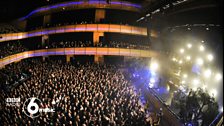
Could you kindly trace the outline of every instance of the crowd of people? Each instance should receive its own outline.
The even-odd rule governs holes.
[[[0,23],[0,34],[14,33],[19,32],[19,30],[10,24],[2,23]]]
[[[144,50],[150,49],[150,46],[149,45],[145,45],[140,42],[132,42],[118,41],[110,41],[106,43],[100,42],[96,45],[99,47],[108,47],[119,48],[123,48],[138,49],[146,49]]]
[[[40,43],[36,48],[37,49],[41,49],[58,48],[63,48],[80,47],[104,47],[119,48],[136,49],[150,50],[150,46],[140,44],[142,43],[140,42],[130,42],[118,41],[100,42],[95,45],[94,45],[92,41],[61,41],[59,42],[49,42],[49,44],[45,44],[43,47]],[[24,42],[16,41],[18,42],[9,42],[5,44],[6,43],[0,43],[0,58],[3,58],[7,56],[22,52],[29,50],[33,50],[33,48],[31,49],[28,48],[30,47],[26,47],[26,45],[22,43]]]
[[[0,43],[0,58],[1,58],[11,55],[21,52],[23,52],[27,50],[19,41],[15,42],[8,42],[7,44],[3,43]]]
[[[63,48],[78,47],[93,47],[93,42],[91,41],[62,41],[58,42],[51,42],[47,45],[44,47],[51,48]]]
[[[45,47],[50,48],[57,48],[74,47],[107,47],[118,48],[122,48],[139,49],[146,49],[144,50],[150,49],[150,46],[146,45],[141,45],[141,42],[131,42],[117,41],[101,42],[100,42],[95,45],[94,45],[92,41],[84,41],[86,42],[80,41],[63,41],[59,42],[50,42],[50,44]]]
[[[13,73],[21,72],[30,73],[30,78],[22,83],[20,85],[9,92],[5,92],[1,87],[0,92],[0,98],[1,108],[0,125],[13,125],[17,126],[22,125],[48,125],[77,126],[148,126],[153,123],[153,119],[150,115],[150,112],[142,105],[140,100],[141,92],[131,84],[130,80],[126,79],[124,71],[123,71],[114,65],[104,64],[93,64],[95,63],[79,64],[65,63],[61,61],[56,61],[50,60],[45,62],[38,59],[27,59],[27,60],[14,64],[9,65],[2,69],[1,68],[1,73],[7,73],[7,71],[11,71]],[[42,102],[41,107],[46,107],[55,108],[55,113],[44,113],[35,119],[30,118],[22,112],[22,104],[18,107],[12,106],[6,106],[4,102],[6,98],[17,98],[21,98],[21,104],[31,97],[38,97]]]
[[[90,21],[81,21],[71,22],[57,23],[52,23],[46,24],[45,28],[44,26],[37,26],[32,28],[28,28],[27,31],[32,30],[37,30],[46,28],[55,27],[65,26],[69,25],[73,25],[88,24],[100,24],[98,23],[103,24],[112,24],[125,25],[129,25],[128,23],[120,22],[113,22],[105,21],[105,20],[100,22]]]

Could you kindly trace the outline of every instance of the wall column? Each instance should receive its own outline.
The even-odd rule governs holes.
[[[70,62],[71,58],[73,55],[66,55],[66,61],[67,63]]]
[[[102,19],[105,19],[106,12],[105,9],[96,9],[95,14],[95,23],[99,23]]]
[[[47,35],[43,35],[42,37],[42,41],[41,46],[44,47],[49,44],[49,36]]]
[[[94,62],[97,63],[103,63],[104,61],[104,56],[102,55],[95,55],[94,58]]]
[[[95,47],[100,41],[100,37],[104,37],[104,32],[94,32],[93,35],[93,43]]]
[[[48,23],[49,25],[51,21],[51,15],[45,15],[43,21],[43,27],[46,27]]]

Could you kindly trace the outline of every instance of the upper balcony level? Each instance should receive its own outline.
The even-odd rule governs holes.
[[[46,28],[32,31],[26,32],[13,33],[5,34],[0,34],[0,42],[15,40],[18,40],[28,38],[41,36],[46,35],[57,34],[61,33],[80,32],[107,32],[124,34],[137,35],[143,36],[147,36],[148,34],[147,28],[139,27],[124,25],[105,24],[81,24],[79,25],[73,25],[61,26],[50,28]],[[153,31],[151,31],[150,34],[150,36],[155,37],[158,35]]]
[[[56,4],[42,7],[36,9],[31,12],[25,16],[19,19],[21,21],[28,19],[28,18],[37,16],[50,14],[62,11],[82,9],[110,9],[123,10],[135,12],[140,12],[140,10],[142,7],[141,5],[129,2],[123,1],[113,0],[109,2],[108,2],[105,0],[100,1],[98,0],[78,0],[74,1],[70,1]]]

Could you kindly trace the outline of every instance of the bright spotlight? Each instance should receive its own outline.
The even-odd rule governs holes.
[[[219,73],[217,73],[215,77],[216,80],[219,81],[222,79],[222,75]]]
[[[183,77],[186,78],[189,76],[187,74],[183,74]]]
[[[214,96],[215,97],[216,97],[218,92],[216,91],[218,90],[213,89],[210,91],[210,95]]]
[[[186,51],[184,49],[180,49],[180,53],[182,54]]]
[[[195,79],[194,78],[193,83],[195,86],[199,84],[199,80],[198,79]]]
[[[210,69],[208,69],[204,72],[204,76],[207,78],[209,78],[210,77],[212,73]]]
[[[204,61],[202,60],[204,59],[198,58],[196,62],[197,62],[198,65],[203,65]]]
[[[180,59],[179,64],[182,64],[184,62],[181,60]]]
[[[209,54],[207,57],[209,61],[212,61],[214,57],[213,56],[212,54]]]
[[[192,48],[192,44],[188,43],[190,44],[187,44],[187,46],[189,49]]]
[[[186,58],[188,61],[192,59],[190,58],[192,57],[188,56]]]
[[[172,58],[172,61],[177,61],[177,59],[176,58]]]
[[[156,82],[154,78],[150,78],[150,83],[154,84]]]
[[[223,112],[223,105],[219,110],[219,112]]]
[[[187,82],[183,80],[182,82],[181,80],[181,84],[185,84]]]
[[[152,71],[156,71],[158,69],[159,65],[158,64],[154,62],[155,63],[151,63],[150,68]]]
[[[205,49],[203,45],[202,45],[199,47],[200,51],[204,51]]]
[[[154,86],[154,84],[150,83],[149,84],[149,88],[153,88]]]

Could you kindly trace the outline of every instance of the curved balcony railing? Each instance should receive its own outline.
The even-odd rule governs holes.
[[[147,36],[147,28],[139,27],[124,25],[105,24],[104,24],[82,24],[78,25],[74,25],[62,26],[50,28],[41,29],[27,32],[14,33],[8,34],[0,34],[0,42],[6,41],[23,39],[27,38],[40,36],[44,35],[57,34],[61,33],[78,32],[107,32],[118,33],[136,35]]]
[[[0,59],[0,68],[1,68],[6,65],[24,59],[34,57],[44,56],[61,55],[103,55],[118,56],[122,56],[141,57],[154,57],[158,56],[157,52],[153,51],[143,50],[132,49],[116,48],[102,48],[92,47],[89,47],[85,48],[66,48],[48,49],[44,49],[31,51],[27,51],[9,56]]]
[[[123,1],[114,1],[114,0],[108,3],[107,2],[106,0],[102,1],[96,0],[90,0],[86,1],[82,0],[84,1],[72,1],[60,3],[48,6],[45,6],[37,9],[31,12],[27,15],[19,19],[21,21],[33,16],[47,14],[61,11],[66,9],[67,10],[84,9],[99,8],[110,9],[114,9],[130,11],[139,12],[141,8],[141,5],[132,3],[131,2]]]

